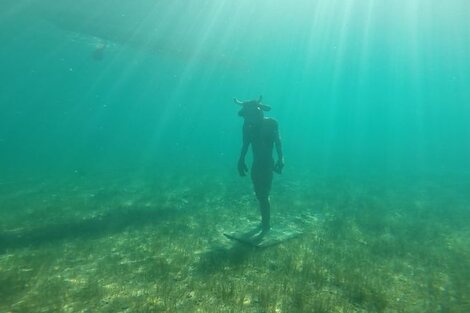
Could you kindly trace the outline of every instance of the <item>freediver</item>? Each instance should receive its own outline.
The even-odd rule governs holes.
[[[284,165],[284,160],[278,127],[278,123],[274,118],[264,117],[264,111],[269,111],[271,107],[262,103],[261,95],[258,100],[239,101],[236,97],[232,100],[243,108],[237,114],[244,118],[243,133],[243,140],[240,157],[238,163],[238,171],[240,176],[246,176],[248,169],[245,162],[245,158],[251,143],[252,148],[253,160],[251,171],[251,177],[254,189],[259,205],[261,216],[261,235],[268,233],[270,229],[270,201],[269,197],[271,189],[273,175],[273,171],[281,175]],[[275,144],[278,160],[274,163],[273,154],[273,147]]]
[[[100,61],[103,59],[105,51],[107,48],[108,47],[108,43],[104,40],[96,43],[94,48],[95,48],[91,55],[94,60],[96,61]]]

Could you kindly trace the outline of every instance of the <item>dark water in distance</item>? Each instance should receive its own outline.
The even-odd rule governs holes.
[[[254,98],[261,94],[273,108],[269,115],[279,120],[286,158],[286,173],[292,177],[301,172],[384,177],[389,174],[416,177],[465,175],[469,173],[470,136],[470,9],[468,1],[296,1],[294,5],[283,1],[75,1],[5,1],[0,4],[0,170],[4,178],[53,175],[68,176],[78,172],[93,173],[165,169],[169,171],[212,170],[234,174],[241,141],[241,123],[231,97]]]

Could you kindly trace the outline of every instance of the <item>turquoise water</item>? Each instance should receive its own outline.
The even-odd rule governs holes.
[[[128,1],[21,1],[3,0],[0,7],[0,161],[1,237],[0,282],[21,286],[26,278],[11,273],[16,270],[10,261],[52,249],[61,249],[71,241],[118,236],[129,227],[138,233],[144,219],[158,216],[138,211],[136,221],[122,224],[117,220],[132,220],[133,205],[157,211],[163,202],[170,208],[201,207],[192,223],[203,225],[202,220],[211,218],[214,233],[220,233],[214,225],[226,223],[217,213],[230,207],[230,220],[247,215],[257,219],[256,202],[252,201],[250,182],[237,177],[236,165],[241,144],[241,120],[232,98],[253,99],[262,94],[265,103],[273,106],[268,115],[278,120],[286,159],[285,173],[275,177],[273,189],[273,214],[284,215],[280,207],[293,207],[292,214],[317,214],[327,234],[330,228],[362,232],[365,238],[391,233],[396,238],[417,238],[416,246],[405,248],[390,243],[392,257],[407,255],[429,240],[439,240],[436,251],[425,251],[413,258],[438,260],[445,254],[444,265],[449,282],[400,305],[387,293],[385,307],[366,295],[351,309],[348,300],[327,300],[344,309],[372,311],[463,312],[468,308],[467,286],[456,278],[470,275],[456,270],[469,265],[468,226],[461,221],[469,217],[470,140],[470,5],[467,0],[435,1],[351,1],[226,1],[152,1],[148,0]],[[15,292],[0,288],[8,300],[0,304],[0,312],[37,305],[53,312],[55,305],[64,306],[67,300],[37,304],[41,300],[26,298],[31,289],[18,287]],[[206,311],[255,311],[262,301],[248,301],[233,289],[225,305],[204,300]],[[178,216],[192,214],[182,210],[166,219],[181,228]],[[342,240],[327,236],[323,239],[342,249]],[[290,252],[310,251],[298,241]],[[279,307],[287,313],[294,303],[287,299]],[[137,308],[148,300],[128,299]],[[250,265],[261,266],[263,257],[258,255]],[[41,260],[30,274],[40,276]],[[277,306],[266,305],[264,311],[280,312]],[[178,310],[165,302],[160,311]],[[297,312],[313,310],[307,301]],[[113,215],[114,207],[132,211]],[[158,238],[173,239],[170,229]],[[94,225],[93,218],[102,214],[106,217]],[[109,222],[111,231],[96,230]],[[334,278],[344,271],[327,270]],[[98,297],[89,307],[96,306],[105,296]],[[395,269],[412,282],[412,275]],[[306,243],[323,236],[315,233]],[[395,227],[403,227],[408,230],[394,233]],[[91,223],[79,224],[79,219],[90,219]],[[181,311],[194,311],[188,303]],[[281,281],[293,273],[278,276]],[[201,232],[197,227],[184,231]],[[201,249],[210,249],[201,242]]]
[[[271,115],[279,120],[290,169],[306,168],[327,173],[341,171],[388,173],[468,173],[469,95],[467,88],[470,79],[468,5],[464,0],[450,3],[355,1],[341,2],[311,1],[288,5],[281,1],[252,3],[247,1],[198,2],[138,1],[133,3],[109,1],[73,3],[69,2],[8,1],[2,4],[1,50],[2,70],[2,167],[11,172],[44,168],[68,172],[77,164],[85,168],[98,162],[95,169],[100,170],[103,164],[117,169],[124,164],[139,167],[167,162],[204,164],[224,168],[232,164],[238,154],[240,121],[236,116],[237,109],[231,102],[232,97],[254,98],[261,94],[273,108]],[[104,43],[101,60],[93,59],[94,50]]]

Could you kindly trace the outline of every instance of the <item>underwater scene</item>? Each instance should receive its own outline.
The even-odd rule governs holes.
[[[470,3],[466,0],[435,1],[431,0],[127,0],[1,0],[0,13],[0,313],[33,312],[209,312],[283,313],[370,312],[469,313],[470,307]]]

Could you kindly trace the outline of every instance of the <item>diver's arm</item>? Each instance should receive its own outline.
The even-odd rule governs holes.
[[[246,174],[248,171],[248,167],[246,166],[245,159],[250,143],[250,142],[247,137],[248,137],[244,128],[243,133],[243,142],[241,150],[240,157],[238,163],[238,167],[239,175],[242,176],[246,176]]]

